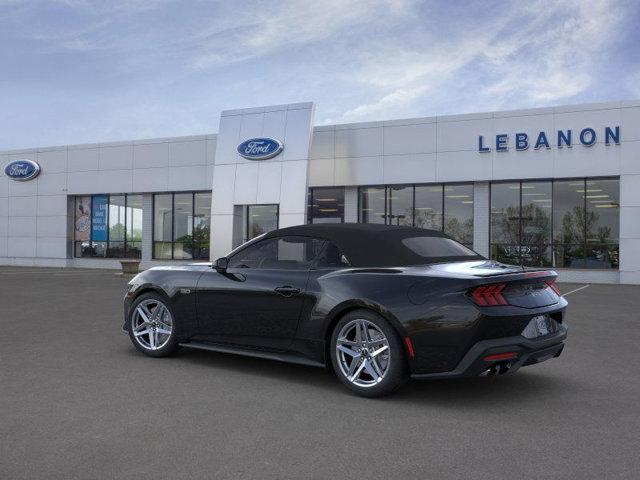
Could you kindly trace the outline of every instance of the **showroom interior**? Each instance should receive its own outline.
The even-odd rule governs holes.
[[[39,175],[26,181],[17,181],[5,172],[0,178],[0,264],[67,267],[118,268],[119,258],[139,258],[144,269],[153,265],[211,261],[257,235],[276,228],[310,222],[356,222],[404,225],[440,230],[483,255],[501,262],[558,269],[561,280],[607,283],[640,283],[640,100],[510,111],[392,120],[336,125],[314,125],[314,103],[306,103],[228,110],[220,115],[217,134],[38,148],[0,152],[1,165],[28,160],[38,165]],[[244,158],[238,148],[246,139],[275,139],[281,147],[277,154],[266,159]]]

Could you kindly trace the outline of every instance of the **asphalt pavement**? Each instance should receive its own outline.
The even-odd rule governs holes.
[[[122,333],[122,299],[127,279],[108,271],[0,267],[0,479],[8,479],[289,479],[629,479],[640,478],[640,286],[592,285],[569,294],[569,341],[561,358],[526,368],[512,376],[410,383],[393,397],[367,400],[353,395],[325,370],[223,354],[182,349],[175,357],[154,360],[139,353]],[[560,284],[565,293],[583,285]]]

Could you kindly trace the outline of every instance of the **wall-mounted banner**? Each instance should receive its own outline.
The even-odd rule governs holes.
[[[37,177],[41,170],[39,164],[34,161],[26,159],[22,159],[20,160],[15,160],[6,165],[4,171],[7,176],[13,180],[18,181],[27,181]]]
[[[238,153],[243,157],[250,160],[265,160],[276,156],[283,151],[283,144],[278,140],[270,138],[252,138],[254,139],[249,139],[240,144],[237,148]]]
[[[496,134],[494,144],[489,140],[485,140],[481,134],[478,138],[478,152],[483,153],[490,152],[494,147],[496,152],[507,152],[512,145],[516,151],[527,150],[530,146],[537,150],[542,148],[551,149],[553,145],[558,148],[571,147],[575,144],[580,144],[586,147],[590,147],[597,143],[598,135],[595,129],[588,127],[583,129],[579,132],[575,132],[570,129],[566,130],[558,130],[555,136],[546,134],[548,133],[541,131],[535,135],[530,136],[526,133],[516,133],[512,142],[510,142],[508,134]],[[613,127],[605,127],[603,134],[604,138],[604,143],[607,147],[612,144],[620,145],[620,126]]]
[[[108,195],[94,195],[92,202],[92,240],[95,242],[107,241],[107,219],[108,199]]]
[[[75,241],[90,241],[91,223],[91,214],[90,210],[91,206],[91,196],[82,196],[80,197],[76,197],[75,216],[75,228],[74,237]]]

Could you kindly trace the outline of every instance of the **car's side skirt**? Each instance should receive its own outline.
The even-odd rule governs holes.
[[[260,350],[235,346],[223,345],[213,343],[197,342],[186,342],[179,345],[183,347],[217,352],[234,354],[283,362],[323,368],[326,366],[322,363],[293,352],[274,352],[266,350]]]

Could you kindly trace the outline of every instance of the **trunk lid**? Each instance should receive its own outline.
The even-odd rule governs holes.
[[[551,270],[539,268],[529,268],[518,266],[502,264],[494,261],[474,261],[441,264],[430,266],[435,270],[444,275],[471,277],[474,279],[473,286],[468,293],[470,299],[479,306],[511,305],[526,308],[537,308],[552,305],[558,302],[561,295],[554,283],[558,273]]]
[[[538,269],[524,269],[520,266],[508,265],[493,261],[487,260],[481,260],[479,261],[464,261],[445,263],[430,265],[430,269],[439,273],[452,275],[456,276],[460,275],[467,276],[482,277],[518,273],[522,273],[528,271],[534,271]]]

